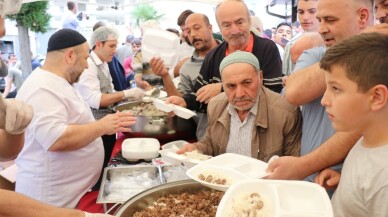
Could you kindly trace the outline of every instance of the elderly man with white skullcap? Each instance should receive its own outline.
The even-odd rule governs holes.
[[[267,162],[273,155],[284,156],[298,156],[300,151],[301,125],[301,116],[299,108],[288,103],[278,94],[266,88],[262,85],[262,74],[258,60],[251,52],[236,51],[223,59],[219,68],[221,75],[224,92],[215,97],[209,102],[208,109],[208,114],[209,124],[206,133],[205,139],[201,140],[197,143],[187,144],[176,153],[183,153],[189,151],[197,150],[202,153],[214,156],[228,152],[239,154],[262,160]]]

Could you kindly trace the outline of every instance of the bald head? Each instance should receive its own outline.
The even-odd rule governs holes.
[[[188,24],[186,23],[191,23],[195,21],[202,20],[204,24],[209,25],[210,25],[210,22],[208,18],[205,14],[197,13],[193,13],[187,17],[185,23],[186,26]]]
[[[324,42],[322,37],[319,33],[315,32],[305,32],[295,41],[290,50],[291,62],[296,65],[296,62],[304,51],[315,47],[324,46]]]
[[[196,52],[201,56],[205,56],[207,53],[209,51],[217,45],[217,44],[213,37],[212,25],[210,23],[208,17],[204,14],[198,13],[194,13],[187,17],[185,24],[185,31],[187,35],[187,37],[190,42],[195,48]]]
[[[218,25],[220,25],[219,15],[220,11],[225,11],[223,10],[230,11],[245,11],[246,16],[250,23],[250,19],[251,17],[250,12],[244,1],[240,0],[226,0],[217,5],[215,13]]]
[[[325,45],[328,47],[332,46],[336,43],[352,36],[358,35],[368,27],[374,25],[374,14],[371,0],[340,0],[342,1],[334,0],[319,0],[317,7],[317,17],[320,22],[319,25],[319,33],[324,37]]]
[[[251,17],[248,9],[244,2],[239,0],[227,0],[220,3],[217,7],[216,12],[216,17],[219,28],[224,40],[227,41],[228,49],[231,53],[237,50],[244,50],[249,43],[251,27]]]

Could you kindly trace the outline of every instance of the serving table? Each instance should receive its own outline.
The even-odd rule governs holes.
[[[88,212],[93,213],[105,213],[110,207],[115,204],[100,204],[96,203],[98,197],[99,191],[90,191],[85,194],[80,200],[79,204],[77,205],[77,209]],[[124,159],[121,154],[122,144],[125,139],[128,138],[128,134],[118,133],[116,142],[114,147],[112,153],[109,165],[111,167],[117,166],[132,165],[136,164],[141,163],[141,161],[137,162],[129,162]],[[166,138],[158,138],[159,142],[160,142],[161,146],[169,142],[181,139],[183,139],[189,142],[195,142],[196,140],[190,132],[187,136],[183,135],[179,135],[177,138],[172,137]],[[132,136],[137,137],[137,134]]]

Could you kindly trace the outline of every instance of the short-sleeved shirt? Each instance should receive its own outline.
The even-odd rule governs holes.
[[[7,77],[11,80],[17,91],[18,90],[19,90],[22,84],[23,84],[23,80],[22,73],[19,69],[12,67],[10,68],[9,68]]]
[[[75,30],[79,30],[80,26],[80,22],[77,18],[77,16],[70,11],[68,10],[66,10],[62,19],[62,28],[65,28]]]
[[[58,140],[70,125],[79,125],[91,123],[95,121],[89,106],[83,99],[76,89],[65,79],[38,67],[26,80],[19,91],[16,98],[31,105],[33,109],[34,116],[25,133],[25,143],[23,148],[16,160],[18,168],[16,183],[16,191],[30,197],[51,205],[62,207],[75,208],[82,196],[95,184],[98,179],[100,174],[104,156],[104,149],[101,137],[97,138],[84,147],[77,150],[64,152],[55,152],[49,151],[50,147]]]
[[[342,171],[340,182],[333,196],[332,201],[333,209],[335,217],[349,216],[366,217],[384,217],[388,216],[388,206],[385,205],[388,200],[388,144],[379,147],[371,148],[363,147],[362,142],[363,137],[352,149],[346,158]]]

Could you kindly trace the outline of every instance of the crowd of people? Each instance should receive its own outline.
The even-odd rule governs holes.
[[[188,10],[183,11],[176,21],[181,31],[181,42],[175,64],[167,68],[161,57],[152,57],[149,62],[142,60],[141,41],[128,34],[124,45],[119,46],[119,34],[114,26],[101,22],[95,24],[91,38],[87,39],[74,28],[66,26],[52,35],[48,41],[46,60],[19,86],[17,79],[17,61],[10,55],[8,62],[0,61],[0,76],[7,76],[17,87],[15,91],[16,99],[5,99],[0,95],[0,160],[15,159],[18,169],[15,192],[0,190],[0,207],[10,207],[0,210],[0,216],[110,216],[105,214],[91,214],[74,209],[84,194],[91,189],[98,189],[102,170],[108,163],[118,132],[129,132],[137,120],[130,112],[113,112],[112,106],[129,98],[140,100],[149,88],[161,88],[167,92],[166,102],[196,111],[197,142],[186,144],[176,152],[180,154],[195,150],[213,156],[229,152],[244,155],[267,162],[274,156],[280,157],[269,163],[267,179],[304,180],[317,183],[326,188],[332,200],[334,216],[388,216],[388,209],[383,205],[387,198],[387,176],[388,138],[386,133],[388,120],[388,87],[386,71],[388,67],[388,7],[385,0],[299,0],[297,7],[299,24],[279,23],[271,36],[266,34],[261,20],[252,14],[243,0],[226,0],[217,5],[214,15],[223,40],[216,39],[208,15]],[[142,24],[143,35],[148,29],[160,29],[160,24],[153,19]],[[75,14],[76,6],[68,3],[69,19]],[[14,92],[7,88],[7,96]]]

